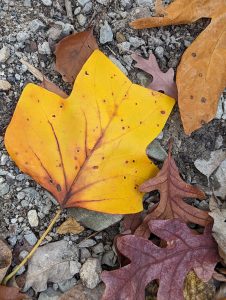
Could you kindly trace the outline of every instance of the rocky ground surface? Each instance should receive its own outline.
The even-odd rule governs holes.
[[[129,20],[139,17],[154,14],[154,0],[95,0],[71,0],[72,14],[66,12],[64,0],[0,0],[0,80],[6,80],[10,83],[5,87],[5,91],[0,91],[0,198],[1,202],[0,215],[0,234],[3,239],[7,240],[13,251],[15,265],[30,250],[48,224],[56,209],[57,203],[50,194],[34,182],[29,176],[22,174],[10,159],[4,147],[4,134],[22,90],[27,82],[38,82],[19,61],[23,58],[43,72],[48,77],[68,92],[70,87],[64,84],[61,78],[54,70],[54,47],[59,40],[73,32],[85,30],[90,25],[94,25],[94,32],[101,50],[106,54],[135,82],[144,85],[151,80],[147,75],[134,67],[134,63],[131,57],[131,51],[135,51],[146,58],[151,51],[155,54],[164,72],[170,67],[176,68],[184,51],[208,23],[208,20],[201,20],[191,25],[170,27],[138,31],[131,29],[128,25]],[[99,275],[102,269],[110,269],[118,265],[112,246],[112,240],[119,231],[120,216],[107,216],[74,209],[63,213],[53,230],[44,242],[66,241],[70,245],[76,247],[77,256],[71,260],[76,262],[72,279],[66,280],[62,279],[60,283],[50,283],[46,286],[41,284],[41,288],[27,288],[27,293],[34,299],[45,300],[49,299],[54,300],[81,280],[86,288],[95,288],[100,281]],[[213,188],[221,198],[225,196],[225,189],[222,185],[226,167],[224,151],[225,147],[226,92],[220,99],[218,112],[215,119],[189,137],[184,134],[177,107],[174,110],[163,132],[149,148],[148,153],[160,167],[167,151],[167,142],[170,137],[174,138],[173,154],[183,177],[187,182],[201,186],[207,193]],[[68,214],[74,214],[87,228],[81,235],[67,235],[63,236],[56,233],[56,227],[65,219]],[[204,209],[208,208],[208,200],[202,202],[194,201],[195,205]],[[100,232],[79,244],[84,238],[91,235],[96,231]],[[207,165],[211,169],[215,162],[216,168],[208,174]],[[22,268],[20,274],[25,274],[26,268]],[[107,227],[117,221],[117,225]]]

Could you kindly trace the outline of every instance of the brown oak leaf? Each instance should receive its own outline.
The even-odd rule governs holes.
[[[174,80],[174,72],[173,68],[170,68],[166,73],[162,72],[158,65],[156,58],[154,54],[150,54],[149,58],[145,59],[138,55],[134,53],[133,55],[132,53],[132,58],[137,62],[135,66],[135,67],[140,69],[151,75],[152,75],[153,79],[151,83],[149,84],[148,88],[158,91],[162,91],[166,94],[176,99],[177,97],[177,89],[176,84]]]
[[[205,199],[205,194],[201,190],[184,182],[180,176],[179,171],[173,158],[171,154],[171,145],[170,147],[168,157],[165,161],[163,166],[161,170],[156,177],[150,179],[144,183],[138,189],[143,192],[150,192],[156,190],[160,191],[160,201],[158,205],[146,216],[143,222],[137,229],[134,234],[148,238],[150,234],[148,222],[153,219],[166,219],[179,218],[187,222],[198,224],[204,226],[212,219],[208,216],[208,212],[201,210],[190,205],[183,201],[183,198],[192,198]]]
[[[97,43],[93,35],[93,27],[90,30],[73,34],[61,40],[56,46],[55,54],[56,56],[56,71],[58,71],[66,82],[73,83],[79,72],[86,61],[95,49],[99,49]]]
[[[216,114],[219,98],[221,94],[226,86],[226,0],[176,0],[165,9],[164,17],[152,17],[135,20],[131,24],[132,27],[139,29],[178,24],[185,24],[194,22],[201,18],[211,18],[211,22],[207,27],[196,39],[188,49],[184,53],[177,71],[177,76],[176,80],[178,89],[178,99],[181,116],[185,132],[189,134],[214,118]]]
[[[211,225],[206,226],[204,234],[200,235],[193,234],[192,232],[182,220],[176,219],[172,220],[156,220],[148,222],[151,231],[162,239],[167,241],[167,248],[162,248],[158,247],[149,240],[132,235],[126,235],[118,238],[117,243],[118,248],[121,253],[130,259],[131,263],[117,270],[102,273],[102,278],[106,286],[106,289],[102,300],[123,300],[127,299],[134,300],[143,300],[145,297],[145,289],[146,285],[157,278],[159,281],[158,300],[183,300],[183,286],[185,278],[188,272],[194,269],[199,278],[205,282],[211,279],[216,264],[219,259],[217,250],[217,246],[211,234]]]

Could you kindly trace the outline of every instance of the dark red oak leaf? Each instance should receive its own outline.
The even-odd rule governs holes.
[[[132,235],[126,235],[118,238],[117,243],[118,248],[121,253],[130,259],[131,263],[117,270],[111,271],[104,271],[102,274],[102,279],[105,283],[106,287],[102,300],[145,300],[145,289],[148,284],[155,279],[159,279],[159,288],[157,298],[159,300],[183,300],[183,286],[186,275],[190,270],[194,269],[199,278],[204,281],[208,281],[212,276],[216,264],[219,259],[216,243],[211,234],[211,225],[207,225],[204,234],[200,235],[196,235],[179,219],[173,220],[154,220],[149,223],[150,230],[155,234],[167,242],[167,248],[160,248],[154,244],[149,240]]]
[[[201,210],[190,205],[183,201],[184,198],[193,198],[204,199],[206,194],[194,186],[192,186],[183,181],[180,176],[179,171],[174,160],[171,155],[171,142],[170,144],[168,158],[166,159],[162,168],[160,172],[154,177],[142,184],[138,189],[142,192],[150,192],[156,190],[160,191],[160,200],[159,204],[154,207],[151,211],[145,218],[143,222],[137,229],[134,234],[136,235],[148,238],[150,234],[150,231],[148,225],[148,221],[155,219],[168,219],[179,218],[183,220],[187,223],[189,222],[205,226],[212,220],[206,211]]]

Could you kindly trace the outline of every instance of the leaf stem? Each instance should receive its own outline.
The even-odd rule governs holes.
[[[23,260],[19,265],[15,267],[15,269],[9,274],[5,277],[2,283],[2,285],[6,285],[9,279],[11,279],[18,271],[22,266],[26,264],[26,263],[31,257],[35,252],[39,246],[45,238],[47,235],[49,233],[56,222],[62,211],[61,209],[57,211],[54,217],[51,221],[48,227],[42,235],[31,251]]]

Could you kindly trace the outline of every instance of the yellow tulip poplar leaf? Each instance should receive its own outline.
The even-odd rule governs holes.
[[[187,49],[183,55],[177,71],[178,102],[182,121],[186,133],[190,135],[194,131],[198,129],[215,117],[220,96],[226,86],[226,0],[175,0],[170,5],[165,8],[163,17],[152,17],[135,20],[130,25],[137,29],[148,28],[179,24],[185,24],[194,22],[201,18],[211,18],[211,22],[207,27],[195,40]]]
[[[51,192],[63,208],[72,207],[80,207],[101,212],[125,214],[138,212],[142,210],[142,197],[137,188],[142,182],[157,173],[157,167],[145,156],[145,148],[161,131],[171,111],[175,101],[167,96],[132,83],[101,51],[95,50],[85,64],[77,77],[72,91],[69,97],[65,99],[34,84],[28,84],[23,91],[5,136],[5,145],[10,155],[22,171],[30,175],[41,185]]]

